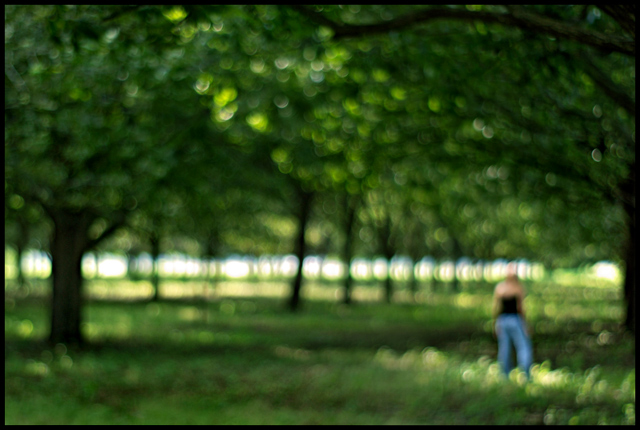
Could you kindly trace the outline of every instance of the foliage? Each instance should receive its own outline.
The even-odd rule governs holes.
[[[429,27],[362,39],[332,39],[300,24],[298,10],[272,6],[201,8],[72,8],[52,7],[8,9],[10,46],[31,47],[37,38],[50,38],[35,51],[10,49],[7,90],[8,194],[16,205],[19,198],[62,199],[59,204],[113,209],[145,206],[163,216],[208,206],[235,185],[263,183],[247,177],[247,166],[263,163],[268,155],[281,171],[311,187],[360,193],[387,188],[385,174],[401,185],[394,193],[417,204],[416,193],[430,194],[432,219],[447,220],[447,225],[430,221],[424,227],[427,237],[442,227],[467,250],[485,258],[543,255],[560,265],[600,259],[617,252],[623,234],[621,209],[612,203],[633,159],[633,125],[627,112],[603,92],[594,72],[632,92],[633,64],[623,55],[584,54],[574,41],[524,36],[524,32],[509,26],[438,22]],[[356,7],[350,8],[324,7],[323,15],[352,25],[401,16],[407,7]],[[580,15],[597,31],[611,31],[611,21],[597,11],[577,8],[538,10],[570,22]],[[206,142],[229,142],[253,157],[244,164],[218,144],[195,144],[204,137]],[[526,204],[522,211],[496,209],[505,199]],[[565,230],[569,219],[580,218],[575,233]],[[477,215],[468,220],[459,216],[463,209]],[[148,31],[136,26],[137,19],[146,19]],[[46,19],[50,28],[36,27],[37,20]],[[194,191],[189,203],[177,196]],[[200,119],[209,110],[213,123]],[[175,199],[174,210],[163,206]],[[68,144],[51,140],[73,138]]]
[[[627,260],[630,280],[635,276],[625,249],[632,249],[635,218],[635,81],[633,9],[610,6],[321,6],[6,6],[5,11],[6,60],[5,87],[6,226],[31,229],[35,238],[51,234],[54,260],[75,268],[83,252],[94,246],[115,247],[123,241],[101,242],[120,228],[127,228],[131,247],[142,249],[151,238],[164,237],[168,245],[195,237],[200,254],[282,252],[295,246],[293,225],[309,226],[315,249],[347,256],[341,243],[357,242],[351,251],[362,254],[456,257],[541,259],[549,266],[562,267],[605,259]],[[300,219],[300,195],[313,194],[312,220]],[[61,240],[70,234],[81,246],[72,252]],[[7,237],[21,250],[23,234],[13,232]],[[346,208],[357,203],[355,222],[350,221]]]

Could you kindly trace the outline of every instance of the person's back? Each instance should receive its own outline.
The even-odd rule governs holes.
[[[530,339],[527,331],[525,319],[525,312],[523,304],[525,292],[514,271],[512,270],[507,273],[506,279],[497,285],[494,292],[493,308],[494,330],[498,340],[498,359],[504,372],[507,376],[513,368],[511,352],[512,343],[516,348],[518,364],[529,377],[529,368],[532,363],[532,351]]]
[[[501,314],[517,314],[518,312],[517,307],[518,309],[517,302],[517,298],[518,297],[515,296],[511,297],[502,297],[502,309]]]

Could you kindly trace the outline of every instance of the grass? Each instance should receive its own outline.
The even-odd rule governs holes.
[[[185,298],[156,303],[107,300],[104,296],[86,303],[83,329],[90,342],[82,348],[46,345],[48,303],[42,295],[32,294],[21,298],[5,288],[5,424],[580,424],[635,424],[635,337],[617,330],[620,313],[619,290],[610,288],[580,288],[541,283],[531,287],[527,305],[535,331],[533,339],[535,358],[531,382],[525,383],[518,371],[503,379],[495,360],[497,348],[489,328],[490,286],[480,286],[455,294],[445,291],[423,293],[418,303],[384,304],[367,300],[347,308],[325,298],[334,294],[331,286],[308,287],[310,297],[315,288],[324,299],[308,297],[301,312],[294,314],[284,312],[282,298],[245,295],[236,297],[216,295],[206,302]]]

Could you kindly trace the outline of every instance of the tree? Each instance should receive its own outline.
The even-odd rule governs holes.
[[[207,159],[189,159],[190,145],[183,145],[181,139],[198,123],[209,120],[209,112],[198,104],[197,93],[184,80],[189,69],[197,68],[186,45],[181,46],[171,33],[171,10],[166,18],[159,9],[144,9],[132,14],[120,14],[114,26],[114,8],[86,6],[9,6],[5,9],[7,42],[5,113],[6,180],[12,193],[43,208],[53,224],[51,244],[53,289],[50,342],[83,342],[80,329],[82,294],[81,256],[124,225],[130,213],[139,206],[144,207],[148,197],[173,181],[169,174],[174,168],[189,169],[190,163],[206,163]]]
[[[474,46],[473,58],[480,64],[492,60],[483,70],[474,76],[459,68],[446,80],[440,90],[426,92],[436,111],[444,110],[447,99],[457,108],[455,115],[469,118],[492,144],[466,137],[464,121],[458,121],[455,138],[447,141],[451,155],[472,154],[485,161],[490,154],[499,167],[522,170],[521,178],[529,178],[523,183],[534,185],[534,193],[551,201],[557,190],[541,191],[545,184],[571,192],[573,209],[583,214],[604,202],[618,220],[620,208],[626,213],[626,246],[614,250],[626,262],[625,299],[627,307],[626,327],[633,330],[635,325],[635,265],[634,261],[635,203],[635,168],[633,122],[629,115],[635,114],[633,65],[629,58],[635,56],[635,6],[614,6],[522,7],[518,6],[428,7],[417,10],[404,7],[371,7],[354,12],[340,7],[316,7],[294,6],[295,10],[318,24],[318,33],[323,35],[322,44],[376,40],[380,47],[395,46],[396,51],[386,51],[386,59],[396,64],[415,65],[403,51],[413,53],[419,64],[435,54],[447,63],[467,46]],[[517,135],[533,143],[527,146],[513,144]],[[436,77],[446,66],[439,62],[439,70],[433,70],[432,77]],[[517,100],[513,97],[515,85],[521,94]],[[502,85],[490,82],[497,76]],[[457,88],[449,88],[453,80]],[[459,64],[469,64],[468,58]],[[442,42],[445,35],[450,43]]]
[[[472,252],[481,257],[547,256],[547,264],[563,265],[617,254],[626,261],[625,291],[628,327],[634,327],[635,123],[634,9],[611,6],[460,7],[370,6],[279,7],[275,6],[10,6],[6,7],[5,138],[7,207],[15,209],[16,201],[42,210],[52,222],[51,251],[54,269],[52,341],[78,341],[82,281],[79,270],[82,254],[137,217],[178,228],[154,227],[150,234],[193,234],[235,249],[254,250],[295,248],[301,262],[289,302],[296,309],[300,296],[306,232],[312,216],[324,216],[317,205],[332,194],[360,201],[375,199],[382,244],[395,234],[396,244],[387,250],[388,258],[405,244],[398,239],[414,229],[422,230],[429,251],[453,254]],[[352,237],[366,207],[345,203],[344,238]],[[299,231],[283,233],[272,225],[295,220]],[[287,238],[269,246],[254,238]],[[353,252],[347,239],[343,253],[347,260]],[[419,219],[407,219],[406,207]],[[170,211],[164,201],[177,202]]]

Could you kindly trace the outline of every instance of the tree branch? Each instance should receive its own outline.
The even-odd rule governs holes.
[[[126,216],[123,211],[118,211],[115,215],[112,224],[100,234],[100,236],[94,239],[90,239],[84,251],[88,251],[95,247],[101,242],[110,236],[117,230],[125,225],[127,220]]]
[[[616,20],[623,29],[630,34],[633,40],[635,40],[635,5],[632,3],[624,5],[617,5],[597,4],[596,6]]]
[[[529,11],[523,7],[509,6],[509,13],[501,13],[448,8],[432,8],[416,11],[382,23],[359,25],[354,25],[334,22],[321,14],[313,11],[304,6],[296,5],[291,7],[314,21],[319,25],[331,28],[334,32],[333,38],[337,40],[350,37],[359,37],[377,34],[382,34],[412,26],[438,20],[479,21],[486,23],[494,23],[513,27],[566,39],[589,45],[606,52],[620,52],[628,55],[635,56],[635,40],[620,36],[607,34],[587,29],[577,25],[549,18]]]
[[[145,5],[137,5],[133,6],[126,6],[119,10],[114,12],[108,16],[102,19],[102,22],[105,23],[113,20],[121,16],[122,15],[135,11],[144,6]]]
[[[584,62],[586,66],[586,71],[589,76],[612,100],[625,109],[631,114],[635,116],[635,100],[630,96],[629,92],[614,82],[593,63],[589,57],[583,52],[580,53],[580,57]]]
[[[303,5],[299,4],[295,4],[293,5],[289,5],[289,7],[297,11],[301,14],[309,18],[313,21],[315,21],[318,25],[328,27],[334,30],[337,36],[337,29],[343,28],[344,24],[336,22],[330,20],[320,13],[314,11]]]
[[[531,12],[520,6],[509,6],[508,8],[515,21],[514,24],[520,28],[536,32],[543,32],[558,37],[590,45],[600,50],[607,52],[618,52],[630,55],[635,56],[635,40],[623,36],[611,35],[583,28],[577,25],[569,24],[537,14]]]

